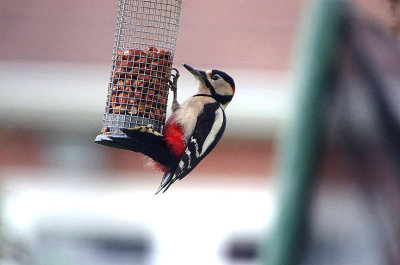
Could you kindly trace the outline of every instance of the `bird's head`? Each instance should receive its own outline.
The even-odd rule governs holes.
[[[200,81],[200,85],[197,93],[211,95],[216,101],[220,103],[225,107],[229,104],[233,97],[235,92],[235,84],[233,78],[224,72],[219,70],[208,70],[206,71],[198,70],[186,64],[182,65]]]

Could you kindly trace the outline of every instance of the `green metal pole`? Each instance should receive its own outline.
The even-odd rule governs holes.
[[[338,45],[341,37],[341,27],[346,8],[345,2],[337,0],[313,0],[308,3],[308,9],[305,27],[301,35],[302,41],[299,53],[300,57],[295,67],[296,79],[295,87],[296,103],[293,114],[287,128],[285,141],[283,146],[280,169],[278,173],[280,184],[278,215],[275,228],[271,238],[267,239],[261,251],[262,265],[293,265],[299,263],[304,244],[305,216],[309,203],[311,188],[311,181],[316,167],[317,143],[321,127],[322,109],[322,99],[325,92],[329,89]]]

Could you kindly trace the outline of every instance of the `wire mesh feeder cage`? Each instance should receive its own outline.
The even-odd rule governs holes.
[[[127,137],[120,129],[141,126],[146,126],[161,134],[165,121],[169,87],[168,82],[171,77],[171,71],[180,15],[181,0],[119,0],[119,4],[110,80],[102,129],[95,142],[119,148],[118,144],[112,144],[107,136],[120,137]]]

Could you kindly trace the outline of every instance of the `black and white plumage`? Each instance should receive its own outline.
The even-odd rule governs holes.
[[[174,100],[172,106],[172,113],[164,127],[163,134],[152,134],[144,127],[123,130],[128,137],[123,139],[113,138],[118,144],[123,145],[125,149],[141,152],[150,157],[156,162],[155,166],[165,172],[160,186],[157,192],[166,191],[176,180],[184,178],[188,174],[211,152],[221,138],[225,130],[226,122],[225,109],[233,97],[235,90],[235,85],[233,79],[224,72],[217,70],[200,71],[184,63],[184,67],[196,77],[199,81],[198,93],[188,99],[180,105],[177,100],[176,87],[176,81],[172,88],[174,93]]]
[[[176,179],[181,179],[191,172],[200,162],[203,158],[209,154],[221,138],[224,132],[226,123],[226,119],[224,111],[218,102],[211,103],[206,103],[199,115],[193,132],[186,141],[184,151],[175,169],[165,173],[163,181],[170,181],[164,185],[160,185],[160,189],[165,187],[165,191]]]

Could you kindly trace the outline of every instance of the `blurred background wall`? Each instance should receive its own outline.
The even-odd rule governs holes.
[[[91,143],[101,123],[115,31],[117,4],[112,1],[1,1],[0,6],[0,59],[1,111],[3,152],[0,161],[1,167],[45,167],[67,163],[63,158],[58,160],[50,153],[58,149],[51,147],[65,142],[71,149],[77,139],[81,139],[87,153],[86,160],[76,159],[80,166],[111,167],[115,170],[141,170],[139,155],[124,151],[96,146]],[[237,83],[238,93],[228,110],[229,120],[227,134],[215,151],[215,158],[205,160],[198,170],[203,172],[218,165],[217,157],[223,159],[223,149],[229,149],[230,159],[236,159],[231,172],[266,175],[271,172],[270,160],[272,149],[270,142],[274,140],[274,135],[288,108],[286,97],[290,82],[290,61],[294,57],[293,50],[303,1],[221,1],[204,4],[193,0],[183,2],[174,63],[178,67],[184,62],[203,69],[220,68],[232,73]],[[389,23],[387,12],[389,8],[385,1],[372,0],[368,1],[354,1],[366,11],[384,23]],[[195,83],[188,74],[182,71],[181,99],[192,93]],[[108,163],[97,163],[92,160],[106,159]],[[245,161],[240,153],[247,153]]]
[[[62,158],[57,162],[51,152],[57,152],[57,144],[67,143],[72,152],[74,143],[80,139],[75,148],[83,148],[88,155],[75,160],[84,167],[110,167],[114,170],[142,170],[140,155],[93,145],[92,140],[99,128],[101,122],[114,39],[117,4],[112,1],[67,1],[60,3],[52,1],[2,1],[1,6],[1,33],[3,37],[0,44],[1,82],[4,102],[1,107],[2,128],[13,128],[12,132],[3,129],[7,151],[0,161],[5,167],[15,166],[44,167],[68,163]],[[272,149],[270,142],[273,133],[285,112],[285,102],[276,99],[284,96],[288,86],[287,70],[302,1],[288,3],[256,1],[250,5],[245,1],[238,1],[233,4],[227,1],[214,1],[206,5],[188,0],[183,6],[174,63],[178,67],[184,62],[205,69],[219,68],[231,73],[235,78],[239,93],[230,107],[227,136],[215,151],[216,157],[206,162],[199,171],[221,170],[216,168],[228,153],[234,161],[229,173],[259,175],[270,172],[270,163],[263,158],[271,155]],[[182,71],[183,75],[180,90],[182,99],[191,94],[196,84],[188,74]],[[102,159],[107,159],[108,163],[95,163]],[[17,128],[19,137],[14,136]],[[245,161],[242,153],[247,153]],[[243,126],[245,120],[250,121]]]
[[[117,5],[114,1],[60,1],[1,1],[0,6],[0,59],[1,111],[3,152],[0,161],[1,167],[46,167],[56,163],[49,153],[54,149],[48,147],[67,141],[71,146],[79,137],[85,145],[85,150],[95,152],[98,157],[114,161],[92,165],[97,168],[110,166],[119,170],[141,170],[139,155],[92,145],[89,140],[97,133],[102,118],[114,36]],[[263,157],[271,155],[272,149],[268,142],[287,111],[285,96],[290,83],[290,63],[295,45],[295,33],[299,25],[299,18],[303,1],[213,1],[207,5],[194,1],[187,1],[183,3],[175,57],[175,66],[185,62],[200,68],[211,68],[230,69],[237,82],[238,94],[228,111],[229,119],[227,134],[215,152],[216,157],[225,148],[230,148],[230,154],[238,159],[237,163],[232,163],[234,172],[269,174],[270,166]],[[384,1],[354,1],[385,24],[390,20],[386,11],[389,7]],[[182,97],[192,92],[190,86],[196,86],[193,81],[188,87],[181,85]],[[240,153],[256,154],[244,162]],[[93,157],[88,154],[87,161],[81,163],[89,166],[93,164]],[[204,161],[202,171],[211,166],[212,160]],[[233,137],[240,137],[242,141],[234,141]],[[186,80],[191,78],[183,73]]]
[[[115,207],[121,210],[117,215],[129,224],[138,218],[134,204],[157,202],[154,209],[171,208],[171,213],[186,220],[179,207],[173,207],[187,198],[207,216],[204,204],[210,207],[227,207],[226,221],[250,206],[256,210],[248,215],[260,222],[249,227],[262,229],[273,214],[273,206],[269,207],[274,171],[276,145],[292,102],[290,97],[291,81],[291,64],[297,44],[296,39],[304,1],[246,0],[183,1],[174,65],[181,69],[181,77],[178,89],[180,101],[192,93],[196,83],[179,65],[186,63],[202,69],[221,69],[231,74],[236,81],[237,91],[234,99],[227,109],[228,124],[225,135],[211,155],[201,163],[193,173],[159,198],[151,197],[161,179],[161,175],[145,168],[143,155],[96,145],[92,142],[100,130],[106,98],[118,6],[117,1],[64,1],[2,0],[0,5],[0,178],[3,188],[3,221],[9,229],[9,236],[15,240],[15,231],[21,232],[16,241],[25,241],[24,233],[29,230],[31,240],[43,226],[52,227],[48,223],[60,223],[58,217],[44,218],[56,209],[66,209],[61,219],[70,220],[69,214],[79,208],[82,212],[74,226],[90,223],[93,217],[82,217],[86,209],[97,208],[91,215],[110,218],[109,211]],[[362,11],[385,25],[391,23],[386,0],[352,1]],[[230,200],[238,200],[237,208],[228,206]],[[193,189],[199,191],[183,195],[173,195]],[[229,197],[231,191],[248,193]],[[107,202],[102,192],[113,194]],[[179,233],[178,223],[170,229]],[[102,209],[93,205],[106,204]],[[162,216],[148,216],[160,220]],[[214,204],[217,199],[222,205]]]

